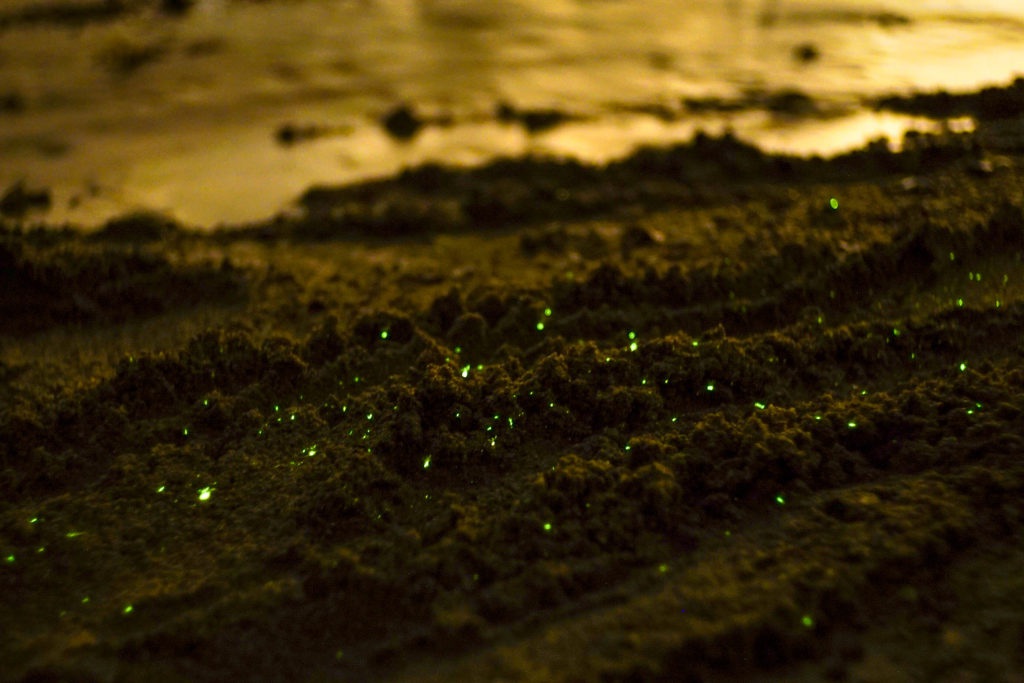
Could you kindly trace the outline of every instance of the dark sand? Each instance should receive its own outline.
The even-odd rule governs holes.
[[[424,168],[391,181],[306,194],[307,216],[203,235],[151,216],[128,217],[95,234],[7,225],[0,236],[0,677],[8,681],[1022,681],[1024,653],[1024,368],[1024,126],[1012,107],[982,114],[976,134],[910,138],[900,155],[879,145],[827,162],[766,156],[733,140],[705,138],[673,150],[645,151],[605,169],[542,161],[501,162],[475,172]]]

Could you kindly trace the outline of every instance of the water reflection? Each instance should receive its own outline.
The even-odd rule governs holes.
[[[889,0],[501,0],[485,3],[468,0],[296,0],[254,3],[231,0],[201,0],[181,19],[142,14],[77,28],[8,25],[0,43],[0,95],[23,106],[2,115],[0,187],[21,178],[56,189],[54,217],[95,220],[114,209],[141,205],[173,211],[183,219],[201,223],[259,218],[273,212],[310,183],[339,182],[382,174],[429,159],[475,164],[497,154],[552,153],[602,160],[628,152],[634,145],[682,140],[698,128],[714,131],[729,126],[746,139],[795,152],[832,152],[921,122],[869,114],[861,109],[864,98],[890,91],[944,86],[956,89],[1008,81],[1024,62],[1024,5],[1014,0],[926,0],[910,5]],[[407,144],[393,141],[380,126],[380,117],[405,102],[427,123]],[[560,111],[568,124],[531,135],[515,117],[497,118],[499,104],[517,112]],[[287,124],[312,134],[287,148],[277,145],[275,135]]]

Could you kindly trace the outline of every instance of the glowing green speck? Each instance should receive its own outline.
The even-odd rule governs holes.
[[[430,466],[431,462],[431,456],[427,456],[423,461],[423,468],[427,470]]]
[[[847,423],[848,428],[853,429],[857,427],[857,423],[855,421],[851,421]]]
[[[630,343],[629,348],[630,352],[634,352],[638,349],[638,345],[635,341]]]
[[[669,570],[669,565],[664,563],[659,565],[658,570],[661,573],[665,573]]]
[[[274,411],[277,412],[281,411],[280,410],[280,406],[279,405],[275,405],[274,407]]]
[[[160,485],[156,490],[157,493],[162,493],[164,492],[166,488],[165,485]]]
[[[775,497],[775,501],[780,505],[785,505],[786,501],[783,495],[780,494]]]
[[[383,341],[387,339],[389,335],[389,331],[386,329],[380,332],[380,337]]]
[[[72,539],[81,536],[85,532],[77,531],[71,531],[66,533],[66,538]]]
[[[694,347],[698,347],[699,345],[699,341],[697,340],[693,340],[690,344]]]
[[[670,421],[674,423],[678,421],[678,417],[672,417]]]
[[[552,309],[550,308],[545,308],[544,311],[544,315],[549,318],[552,314]]]
[[[536,329],[539,331],[543,331],[545,327],[544,323],[539,321],[536,325]]]
[[[552,530],[552,524],[550,523],[545,523],[543,526],[544,531],[549,532]]]
[[[962,298],[958,298],[956,301],[958,307],[963,307],[964,303],[964,301]]]
[[[468,378],[469,373],[471,368],[471,366],[467,365],[461,369],[461,376],[464,378]]]
[[[964,361],[959,364],[959,368],[960,372],[964,372],[966,369],[967,365]]]
[[[6,556],[5,560],[8,564],[12,564],[14,563],[16,559],[15,555],[11,554],[10,554]]]
[[[949,252],[949,260],[952,261],[950,262],[955,261],[955,253],[953,252]]]
[[[995,302],[995,307],[997,308],[1001,307],[1001,300],[998,300],[998,298]]]
[[[514,425],[513,418],[508,416],[507,421],[510,429],[514,428]]]
[[[757,409],[762,410],[766,409],[766,404],[765,404],[761,402],[755,402],[754,405]]]
[[[182,431],[183,435],[187,437],[189,433],[189,430],[186,426]]]
[[[809,615],[804,615],[801,620],[802,625],[807,628],[813,627],[814,623],[813,618]]]
[[[204,406],[208,406],[209,404],[209,400],[207,399],[203,399],[203,404]]]
[[[822,420],[822,416],[820,414],[816,414],[813,418],[817,421],[821,421]]]
[[[210,487],[208,486],[198,490],[198,499],[201,501],[205,501],[209,500],[215,487]]]
[[[893,328],[892,332],[893,336],[897,337],[900,336],[901,332],[898,328]]]
[[[38,517],[34,517],[29,520],[30,525],[31,524],[34,524],[38,522],[39,521]]]
[[[84,604],[88,604],[90,601],[90,597],[88,596],[86,596],[82,598],[81,603]]]
[[[462,350],[460,346],[456,346],[454,349],[454,351],[456,354],[460,354]]]
[[[829,199],[829,205],[832,210],[837,210],[839,207],[839,203],[837,198],[833,197]]]
[[[636,339],[636,335],[635,331],[630,331],[628,334],[628,338],[631,340],[635,340]]]
[[[134,609],[132,604],[126,604],[122,611],[123,614],[127,615],[133,612]]]
[[[706,390],[709,392],[713,392],[715,389],[715,385],[712,383],[710,383],[706,385]]]

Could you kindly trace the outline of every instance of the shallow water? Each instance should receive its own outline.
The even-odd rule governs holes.
[[[249,3],[201,0],[180,20],[145,14],[74,28],[43,24],[14,24],[0,31],[0,95],[16,94],[24,110],[0,113],[0,188],[20,179],[53,189],[55,202],[47,218],[91,223],[137,207],[168,211],[183,221],[205,225],[261,219],[271,215],[311,184],[343,182],[385,174],[428,160],[475,164],[497,155],[547,153],[603,161],[626,153],[637,145],[684,140],[698,130],[730,129],[770,149],[829,154],[884,134],[897,139],[905,128],[927,126],[926,122],[864,111],[864,99],[882,93],[941,87],[961,90],[1010,80],[1024,66],[1024,5],[1014,0],[951,2],[731,0],[501,0],[484,4],[465,0],[370,0]],[[813,97],[819,110],[815,116],[779,116],[756,106],[737,112],[686,113],[682,98],[739,99],[796,88]],[[538,135],[493,117],[499,101],[521,108],[558,109],[577,120]],[[448,119],[451,125],[430,125],[408,142],[395,142],[377,124],[382,114],[404,101],[429,118]],[[284,123],[325,127],[331,133],[287,148],[275,142],[275,132]],[[794,50],[812,45],[819,57],[801,61]],[[16,0],[3,7],[31,4]]]

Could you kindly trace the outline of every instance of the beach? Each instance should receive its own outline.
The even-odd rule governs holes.
[[[0,681],[53,681],[682,681],[1019,682],[1024,665],[1024,497],[1024,79],[964,92],[921,91],[875,98],[871,111],[927,119],[932,128],[826,155],[767,151],[723,129],[599,161],[530,152],[471,164],[425,161],[388,176],[306,186],[288,209],[253,220],[196,225],[144,206],[85,227],[53,220],[42,184],[9,185],[0,206]]]
[[[522,159],[469,171],[430,167],[379,183],[307,193],[304,217],[212,233],[189,231],[149,214],[123,218],[94,233],[9,227],[3,234],[4,350],[2,565],[5,680],[1013,680],[1020,666],[1021,383],[1021,144],[1002,133],[914,138],[897,154],[880,145],[828,161],[769,156],[729,138],[702,138],[680,148],[645,151],[609,168]]]

